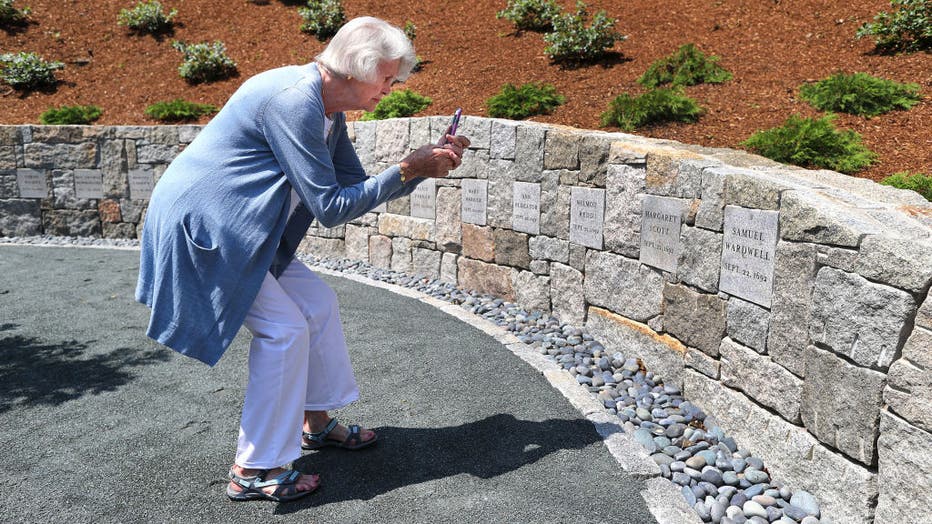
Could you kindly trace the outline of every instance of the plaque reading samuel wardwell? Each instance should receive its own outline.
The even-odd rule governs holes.
[[[577,244],[601,250],[603,244],[604,190],[578,187],[573,187],[571,193],[570,226],[570,241]]]
[[[642,214],[640,238],[640,262],[669,272],[676,272],[681,249],[680,240],[680,233],[683,213],[686,207],[686,201],[682,199],[649,195],[644,195],[642,203]]]
[[[436,180],[432,178],[428,178],[421,182],[415,190],[410,195],[410,215],[414,217],[430,219],[435,219],[436,213]]]
[[[45,173],[41,171],[32,169],[17,169],[16,174],[18,188],[21,198],[47,198],[49,194]]]
[[[766,211],[730,206],[725,207],[722,261],[719,286],[720,290],[765,307],[771,307],[773,287],[774,255],[777,242],[779,213],[775,211]]]
[[[463,179],[461,183],[461,215],[463,223],[485,226],[487,218],[488,184],[488,180],[468,179]]]
[[[512,227],[516,231],[537,235],[540,231],[540,184],[535,183],[515,182],[513,192],[513,206]]]

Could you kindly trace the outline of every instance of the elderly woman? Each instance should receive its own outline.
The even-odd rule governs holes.
[[[142,236],[141,263],[136,298],[152,309],[147,335],[183,354],[214,366],[243,324],[253,335],[248,358],[249,373],[235,460],[226,494],[233,500],[266,499],[285,502],[309,494],[318,487],[320,478],[284,468],[304,450],[333,445],[355,449],[374,443],[377,435],[368,430],[340,425],[326,413],[357,400],[358,390],[349,360],[333,290],[293,256],[313,218],[327,228],[348,222],[390,199],[408,195],[424,177],[442,177],[458,166],[469,139],[446,134],[441,145],[425,145],[376,176],[367,177],[347,135],[344,111],[373,109],[394,82],[406,79],[416,61],[412,45],[401,30],[381,20],[367,17],[349,21],[312,64],[271,69],[246,81],[198,136],[170,165],[153,191]]]

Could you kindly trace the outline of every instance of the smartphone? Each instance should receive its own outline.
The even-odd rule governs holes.
[[[439,145],[443,145],[447,143],[446,135],[455,135],[458,127],[459,122],[462,112],[462,108],[457,108],[455,111],[450,124],[441,138],[440,137]]]

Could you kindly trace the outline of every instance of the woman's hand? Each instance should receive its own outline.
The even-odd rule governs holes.
[[[439,178],[447,176],[450,170],[456,169],[461,163],[464,149],[468,147],[470,143],[469,139],[463,136],[446,135],[446,143],[442,145],[427,144],[414,151],[399,163],[407,177]]]

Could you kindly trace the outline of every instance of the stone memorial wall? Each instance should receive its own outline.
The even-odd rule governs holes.
[[[473,141],[461,167],[447,178],[429,181],[412,194],[337,228],[312,227],[301,248],[318,256],[360,259],[379,267],[436,278],[557,315],[562,321],[583,327],[610,350],[636,355],[668,383],[682,386],[687,397],[717,418],[727,432],[765,461],[773,474],[792,487],[816,493],[833,522],[901,523],[932,513],[932,317],[932,206],[918,195],[831,172],[796,169],[733,150],[715,150],[646,138],[466,116],[459,129]],[[197,127],[72,127],[0,126],[0,236],[47,234],[134,237],[144,216],[146,200],[164,167],[197,132]],[[440,136],[447,117],[350,123],[350,131],[364,165],[371,173],[386,167],[409,151]]]

